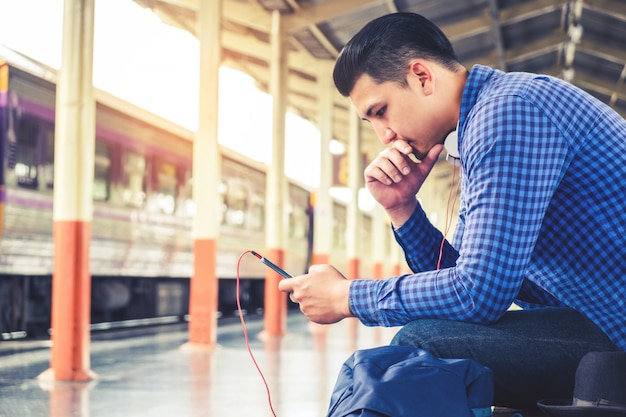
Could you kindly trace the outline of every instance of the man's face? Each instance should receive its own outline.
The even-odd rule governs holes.
[[[422,159],[434,145],[443,141],[443,137],[434,133],[437,129],[436,125],[438,118],[433,108],[435,103],[432,95],[425,94],[423,86],[418,79],[409,75],[408,86],[403,87],[394,82],[376,83],[368,74],[362,74],[356,82],[350,96],[352,102],[362,119],[369,121],[382,144],[387,145],[396,140],[404,140],[412,147],[417,158]]]

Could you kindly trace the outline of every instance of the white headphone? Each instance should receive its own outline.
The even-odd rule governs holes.
[[[456,129],[449,133],[444,142],[444,148],[446,149],[447,153],[446,159],[454,163],[455,161],[460,159],[460,154],[458,148],[458,122]]]

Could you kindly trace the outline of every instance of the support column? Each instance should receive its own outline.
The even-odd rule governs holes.
[[[348,262],[347,279],[354,279],[359,277],[359,263],[361,228],[361,216],[358,199],[363,177],[363,171],[360,140],[360,119],[355,111],[351,111],[349,118],[348,168],[348,185],[352,196],[347,208],[347,252]]]
[[[390,247],[391,269],[391,276],[398,276],[402,274],[403,270],[402,266],[403,260],[403,254],[401,248],[395,241],[391,243]]]
[[[318,89],[318,110],[319,118],[318,125],[321,137],[320,144],[321,148],[320,157],[320,183],[315,196],[314,209],[314,234],[312,264],[329,264],[332,249],[333,223],[333,204],[329,193],[332,185],[332,156],[329,149],[332,136],[332,129],[333,99],[334,87],[331,82],[332,66],[325,62],[320,62],[317,79]]]
[[[271,47],[270,68],[270,92],[273,98],[273,106],[272,113],[273,125],[271,162],[268,168],[266,179],[266,226],[265,231],[266,237],[267,257],[280,267],[284,266],[285,227],[284,220],[284,205],[286,193],[286,183],[284,171],[285,145],[286,98],[287,80],[287,45],[281,16],[279,11],[275,10],[272,14],[272,20],[270,38]],[[264,312],[265,334],[269,336],[284,335],[286,324],[286,295],[278,290],[278,281],[283,278],[268,267],[266,274],[265,287],[265,307]]]
[[[373,227],[372,234],[373,241],[372,245],[374,265],[373,266],[375,279],[383,279],[386,275],[385,268],[393,265],[392,255],[390,246],[391,242],[390,232],[390,228],[387,214],[380,204],[376,203],[373,210],[372,229]],[[382,150],[383,148],[380,144],[378,149]]]
[[[90,307],[91,281],[89,259],[93,205],[92,198],[95,146],[95,102],[92,83],[94,19],[94,0],[64,0],[62,62],[57,88],[56,102],[53,215],[54,264],[52,282],[52,333],[51,368],[42,374],[40,378],[62,381],[88,381],[96,376],[90,369]]]
[[[389,229],[386,224],[386,214],[383,208],[378,204],[375,205],[373,216],[373,240],[372,244],[374,265],[374,279],[381,279],[385,277],[385,263],[388,259],[388,255]]]
[[[221,62],[221,32],[222,0],[206,2],[198,2],[198,34],[200,45],[199,121],[193,148],[193,199],[196,203],[197,210],[193,224],[194,275],[191,277],[190,296],[189,342],[186,347],[204,348],[211,349],[215,346],[217,338],[218,279],[216,275],[217,241],[219,229],[219,194],[218,189],[221,176],[221,154],[218,141],[218,99],[219,69]]]

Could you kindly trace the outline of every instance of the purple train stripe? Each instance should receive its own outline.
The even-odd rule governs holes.
[[[122,144],[127,146],[131,146],[136,150],[142,152],[148,151],[151,155],[155,155],[165,160],[169,160],[187,167],[191,167],[191,154],[188,156],[182,156],[173,154],[155,144],[145,143],[136,141],[123,134],[102,126],[96,126],[96,135],[109,143]],[[19,107],[27,114],[38,117],[47,121],[54,122],[55,113],[54,110],[46,106],[27,100],[19,99]],[[187,137],[183,139],[189,140]]]
[[[0,198],[4,198],[0,203],[4,202],[8,205],[25,208],[49,211],[53,210],[53,203],[52,196],[47,196],[36,193],[17,193],[9,191],[8,193],[0,186]],[[191,230],[191,220],[178,218],[173,216],[163,215],[152,216],[148,213],[140,223],[172,227],[183,230]],[[94,219],[97,218],[127,222],[136,222],[131,212],[124,209],[109,209],[94,207],[93,215]],[[144,210],[138,210],[144,214]]]
[[[20,207],[25,207],[37,209],[42,210],[52,210],[52,198],[44,197],[33,193],[33,197],[27,197],[20,195],[16,195],[10,191],[7,193],[5,189],[5,200],[7,204],[14,205]]]
[[[189,168],[191,167],[191,154],[187,157],[182,156],[170,153],[161,147],[148,143],[138,142],[122,134],[102,126],[96,126],[96,132],[97,136],[107,143],[122,144],[130,147],[134,150],[143,153],[147,151],[150,155],[154,155],[167,160],[173,161]]]
[[[55,114],[54,110],[44,105],[34,102],[20,98],[18,102],[18,107],[25,113],[39,118],[50,122],[54,122]]]

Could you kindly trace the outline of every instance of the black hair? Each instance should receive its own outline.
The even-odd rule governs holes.
[[[449,40],[439,27],[421,15],[414,13],[399,12],[382,16],[367,23],[344,47],[340,53],[335,64],[333,75],[335,86],[343,96],[349,96],[358,78],[363,74],[367,74],[377,83],[392,81],[406,86],[406,79],[407,65],[410,60],[417,58],[429,59],[437,62],[454,71],[458,68],[460,63]]]

